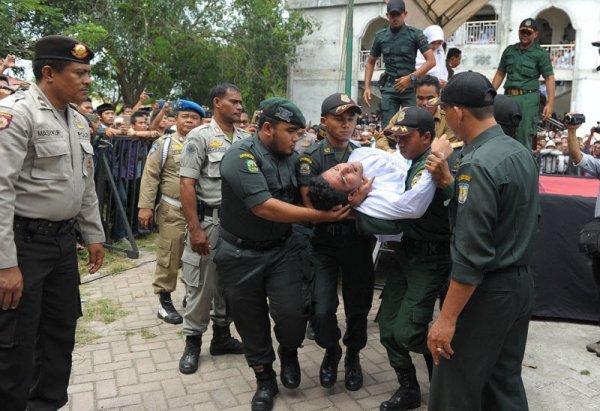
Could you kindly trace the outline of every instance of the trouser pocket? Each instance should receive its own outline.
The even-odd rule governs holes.
[[[18,311],[10,309],[12,310],[4,310],[0,311],[0,348],[11,348],[17,344],[17,339],[16,335],[17,331],[18,315]]]

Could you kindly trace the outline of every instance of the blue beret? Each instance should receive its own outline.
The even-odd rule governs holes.
[[[205,111],[201,106],[194,102],[180,99],[176,103],[174,108],[176,112],[183,111],[194,111],[198,113],[203,118],[207,116],[206,112]]]

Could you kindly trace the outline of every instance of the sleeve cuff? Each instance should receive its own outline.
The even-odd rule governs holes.
[[[483,272],[457,261],[453,261],[451,279],[459,283],[463,284],[474,285],[478,285],[482,282],[483,278]]]
[[[452,183],[442,190],[443,199],[446,201],[447,200],[453,199],[452,198],[454,194],[454,183]]]
[[[139,202],[138,204],[138,208],[142,208],[154,210],[154,203],[145,203]]]
[[[271,194],[267,191],[263,191],[252,195],[244,199],[244,205],[245,205],[247,209],[251,209],[262,204],[271,198],[272,198]]]
[[[186,177],[191,178],[198,180],[200,177],[200,172],[197,170],[189,168],[185,168],[181,167],[179,175],[182,177]]]
[[[85,244],[86,245],[99,243],[103,243],[105,242],[105,238],[104,234],[86,235],[82,234]]]

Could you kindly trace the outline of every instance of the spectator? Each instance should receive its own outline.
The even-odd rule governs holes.
[[[77,109],[80,113],[85,114],[92,114],[94,110],[92,105],[92,101],[88,96],[84,101],[78,104]]]
[[[115,111],[114,106],[108,103],[103,103],[96,107],[96,113],[100,119],[100,126],[97,131],[99,137],[105,136],[111,138],[119,134],[119,130],[114,128],[113,124],[115,116]]]
[[[235,127],[245,130],[247,129],[250,123],[249,118],[249,117],[246,111],[244,110],[241,115],[239,121],[235,123]]]
[[[445,86],[448,79],[448,72],[446,68],[446,55],[442,46],[444,42],[444,34],[442,28],[436,25],[431,25],[422,32],[426,36],[435,59],[436,65],[426,73],[439,79],[442,90]],[[425,59],[422,53],[418,52],[417,54],[415,67],[418,69],[420,67],[425,63]]]
[[[448,73],[448,79],[452,78],[454,74],[454,69],[458,67],[461,63],[462,57],[462,51],[457,48],[450,48],[447,53],[446,58],[446,66]]]
[[[14,89],[13,91],[9,86],[9,80],[7,76],[0,74],[0,100],[4,98],[9,96],[14,93]]]
[[[14,68],[16,65],[16,56],[14,55],[8,54],[4,59],[0,60],[0,74],[2,74],[5,70]]]

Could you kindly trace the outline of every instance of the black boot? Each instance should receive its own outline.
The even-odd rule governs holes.
[[[325,388],[330,388],[334,385],[337,380],[338,365],[342,355],[342,351],[339,345],[336,345],[334,348],[326,350],[320,369],[320,374],[319,374],[321,386]]]
[[[273,408],[274,397],[279,393],[278,389],[275,372],[274,372],[271,364],[266,364],[264,365],[256,365],[251,367],[254,369],[257,380],[257,388],[251,402],[251,411],[271,411]]]
[[[362,369],[360,364],[360,360],[359,351],[351,349],[348,349],[346,353],[345,360],[345,386],[347,390],[353,391],[357,391],[362,387],[363,383],[363,378]]]
[[[166,292],[160,292],[159,295],[159,299],[160,305],[159,305],[157,317],[164,320],[166,323],[173,324],[180,324],[184,321],[182,317],[177,311],[174,307],[172,302],[170,293]]]
[[[401,411],[414,409],[420,407],[421,403],[421,397],[420,388],[416,378],[416,371],[414,365],[405,369],[396,368],[396,373],[401,387],[394,393],[390,399],[380,404],[380,411]]]
[[[428,379],[430,383],[432,379],[433,367],[433,359],[431,353],[425,353],[427,354],[423,354],[426,364],[428,372]]]
[[[283,385],[287,388],[292,389],[296,388],[300,385],[301,379],[300,366],[299,366],[297,349],[288,349],[280,345],[277,351],[281,364],[281,369],[280,378]]]
[[[243,354],[243,346],[241,342],[231,336],[229,326],[218,326],[213,323],[213,337],[210,346],[210,354],[214,356],[229,354]]]
[[[198,368],[200,350],[201,346],[201,335],[196,335],[192,336],[186,336],[186,344],[183,355],[180,359],[179,364],[179,369],[181,373],[186,374],[192,374],[196,372]]]

